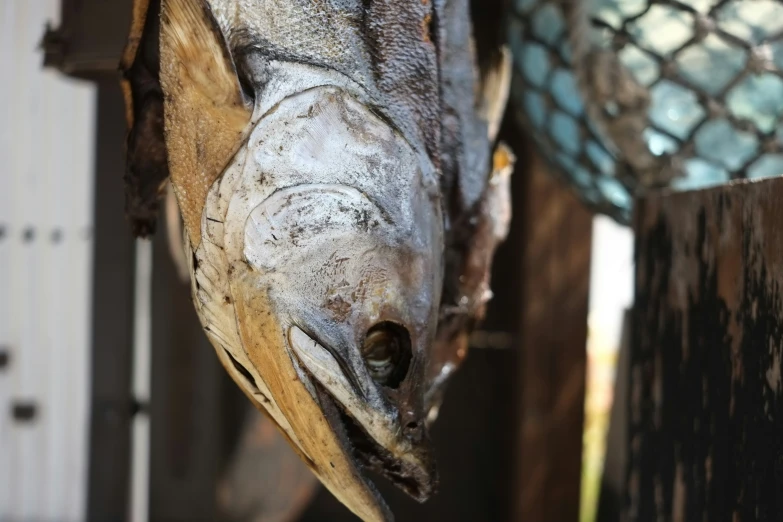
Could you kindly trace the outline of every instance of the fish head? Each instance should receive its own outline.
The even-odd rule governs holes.
[[[241,338],[255,371],[264,380],[282,410],[306,460],[331,490],[368,490],[375,502],[382,503],[363,470],[375,471],[421,502],[435,491],[437,480],[426,422],[425,394],[429,355],[436,334],[443,273],[443,219],[435,169],[396,128],[350,94],[334,88],[321,88],[294,95],[279,103],[273,113],[261,119],[246,143],[242,180],[237,184],[225,222],[232,292]],[[332,467],[337,459],[353,471],[336,479]]]

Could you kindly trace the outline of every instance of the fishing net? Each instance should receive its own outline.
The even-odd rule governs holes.
[[[518,118],[526,125],[555,172],[564,177],[588,205],[623,222],[629,221],[633,197],[654,189],[693,190],[740,179],[783,175],[783,3],[779,0],[591,0],[564,2],[557,0],[516,0],[509,18],[509,40],[515,58],[512,92]]]

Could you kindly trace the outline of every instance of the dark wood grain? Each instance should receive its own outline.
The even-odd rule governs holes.
[[[783,314],[780,285],[783,278],[783,179],[771,179],[696,192],[653,196],[639,203],[634,224],[637,235],[636,300],[634,311],[631,351],[630,462],[627,503],[627,517],[634,521],[783,521],[783,410],[781,368],[783,353]]]
[[[518,493],[514,520],[542,522],[576,522],[579,517],[579,507],[586,368],[586,345],[592,218],[565,186],[548,175],[540,162],[534,158],[527,171],[519,167],[516,176],[525,175],[525,196],[515,219],[522,219],[524,228],[519,243],[523,250],[522,275],[522,306],[518,341],[521,358],[520,378],[522,390],[518,459]]]

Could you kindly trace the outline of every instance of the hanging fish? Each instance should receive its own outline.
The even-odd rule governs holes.
[[[270,417],[315,474],[336,497],[363,520],[390,520],[393,516],[363,471],[375,470],[422,502],[435,492],[437,480],[427,428],[436,415],[445,382],[465,356],[468,335],[491,295],[487,282],[495,246],[506,236],[510,210],[508,184],[514,156],[502,145],[490,153],[506,101],[510,63],[498,45],[472,42],[468,0],[136,0],[130,38],[121,65],[130,131],[127,144],[127,212],[138,236],[154,231],[157,203],[168,180],[178,201],[195,308],[223,366],[253,403]],[[490,49],[481,60],[474,49]]]

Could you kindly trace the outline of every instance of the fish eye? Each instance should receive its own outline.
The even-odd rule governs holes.
[[[409,332],[401,325],[391,322],[383,322],[371,327],[365,338],[362,348],[362,356],[369,371],[374,381],[383,386],[396,389],[406,377],[411,357],[411,344]]]

